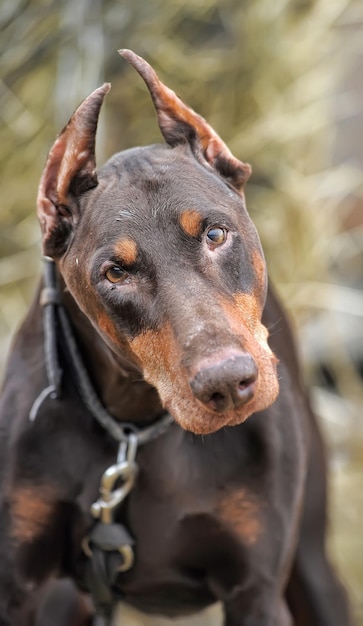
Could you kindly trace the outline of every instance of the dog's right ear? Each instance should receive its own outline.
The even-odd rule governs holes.
[[[234,157],[227,146],[205,119],[188,106],[170,89],[159,79],[154,69],[141,57],[130,50],[124,49],[118,51],[138,72],[144,80],[150,92],[157,114],[160,129],[164,138],[169,145],[173,147],[179,144],[189,144],[195,157],[206,166],[211,168],[240,193],[243,193],[244,186],[251,173],[251,166]]]
[[[106,83],[88,96],[76,110],[58,137],[49,153],[39,186],[37,202],[38,217],[41,225],[43,238],[43,250],[46,255],[53,257],[60,256],[66,248],[70,233],[78,217],[78,198],[85,192],[98,184],[95,157],[95,139],[99,115],[103,100],[111,86]]]

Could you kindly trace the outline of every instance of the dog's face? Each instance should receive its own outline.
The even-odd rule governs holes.
[[[159,118],[159,124],[168,145],[138,148],[115,155],[96,174],[94,159],[94,140],[99,110],[108,85],[95,91],[77,110],[50,153],[39,190],[38,209],[43,231],[45,253],[55,258],[67,286],[77,303],[112,350],[125,356],[158,391],[162,403],[182,427],[199,434],[214,432],[223,426],[240,423],[253,413],[267,408],[277,397],[276,361],[267,344],[267,332],[261,322],[266,293],[266,268],[258,236],[245,208],[243,186],[249,174],[249,166],[238,161],[209,126],[161,83],[147,63],[129,51],[123,54],[139,70],[150,89]]]

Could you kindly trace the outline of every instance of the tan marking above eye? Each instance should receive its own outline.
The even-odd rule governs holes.
[[[138,252],[136,243],[133,239],[124,237],[119,240],[114,247],[114,254],[120,261],[126,265],[133,265],[136,261]]]
[[[201,234],[202,230],[202,223],[203,219],[199,212],[195,210],[185,210],[179,217],[179,221],[182,228],[186,234],[191,236],[196,237]]]

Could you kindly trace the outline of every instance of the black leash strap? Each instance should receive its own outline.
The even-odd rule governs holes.
[[[128,554],[133,556],[133,550],[134,540],[124,526],[120,524],[104,524],[99,521],[93,528],[88,538],[88,544],[87,551],[90,551],[85,581],[94,603],[98,614],[102,615],[107,622],[111,619],[113,607],[121,599],[121,595],[117,588],[118,577],[121,573],[130,569]]]
[[[40,296],[40,302],[43,308],[44,347],[46,374],[47,372],[48,386],[42,390],[35,400],[31,408],[29,415],[30,422],[35,420],[39,409],[45,399],[49,396],[53,399],[59,398],[61,394],[61,387],[62,371],[59,365],[57,346],[57,324],[56,320],[57,310],[60,304],[59,292],[56,283],[56,272],[54,260],[46,256],[42,258],[44,262],[43,277],[43,287]]]

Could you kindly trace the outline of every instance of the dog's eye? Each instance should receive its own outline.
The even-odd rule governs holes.
[[[124,280],[127,275],[126,272],[119,267],[117,266],[113,266],[108,269],[105,273],[106,278],[112,283],[118,283]]]
[[[207,243],[213,247],[221,245],[226,241],[227,233],[227,232],[224,228],[218,227],[213,227],[208,230],[206,235],[207,239]]]

